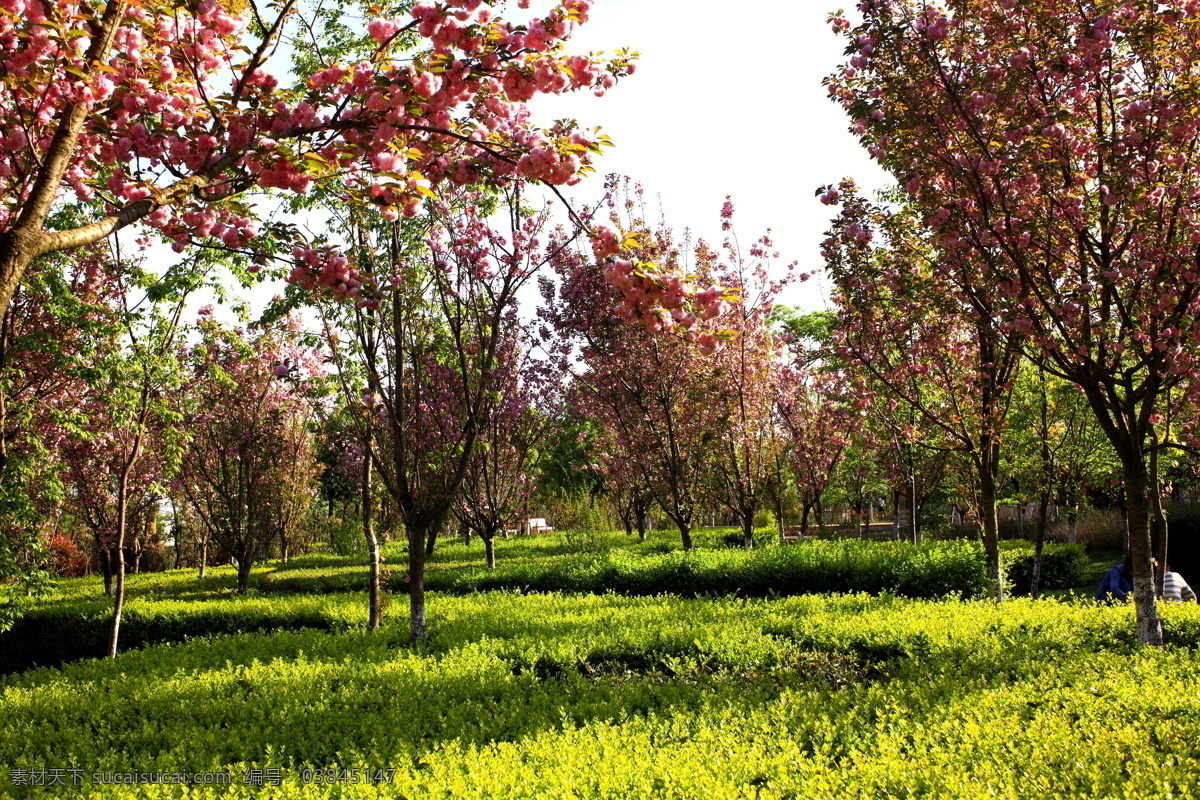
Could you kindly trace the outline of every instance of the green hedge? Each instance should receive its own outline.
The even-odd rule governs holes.
[[[501,559],[497,568],[444,568],[432,563],[426,574],[427,590],[456,594],[503,589],[537,592],[612,592],[635,596],[664,594],[703,596],[731,594],[762,597],[831,592],[889,593],[916,598],[981,596],[986,584],[982,548],[966,541],[930,542],[915,546],[906,542],[809,541],[794,545],[762,547],[751,551],[728,549],[639,553],[620,550],[537,559]],[[265,593],[341,593],[366,590],[366,567],[288,568],[265,574],[258,588]],[[407,591],[402,564],[392,563],[388,591],[401,594]]]
[[[810,541],[790,546],[766,547],[748,551],[729,550],[680,552],[643,556],[616,551],[597,556],[566,557],[536,564],[501,563],[496,570],[480,569],[463,573],[429,573],[425,581],[428,589],[457,593],[501,589],[547,592],[555,591],[652,595],[666,593],[688,596],[737,595],[758,597],[821,593],[887,593],[916,598],[957,597],[968,598],[982,595],[986,587],[985,559],[980,545],[966,541],[932,542],[915,545],[899,542],[842,541]],[[390,589],[403,592],[402,577],[394,576]]]
[[[1086,583],[1090,562],[1084,545],[1074,545],[1047,543],[1043,547],[1041,590],[1059,590],[1079,587]],[[1019,545],[1005,548],[1007,576],[1013,594],[1026,595],[1030,593],[1035,557],[1030,543],[1022,541]]]
[[[131,599],[124,609],[120,634],[120,647],[122,651],[157,643],[181,641],[194,637],[264,631],[290,630],[311,628],[328,631],[343,631],[361,623],[366,615],[360,595],[337,598],[272,598],[249,596],[230,596],[225,598],[195,601]],[[112,601],[90,600],[57,603],[44,607],[33,607],[23,612],[8,631],[0,633],[0,673],[10,673],[36,666],[52,666],[79,659],[102,656],[106,649]]]

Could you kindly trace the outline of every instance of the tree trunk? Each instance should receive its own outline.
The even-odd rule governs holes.
[[[900,530],[900,490],[893,488],[893,508],[894,512],[893,529],[893,539],[898,542],[901,539]]]
[[[919,544],[918,503],[918,496],[915,471],[908,486],[909,496],[910,518],[911,538],[914,545]]]
[[[494,570],[496,568],[495,549],[495,532],[493,531],[489,536],[482,537],[484,542],[487,567]]]
[[[121,473],[118,484],[117,509],[117,540],[113,549],[116,557],[114,604],[110,624],[107,657],[114,660],[117,654],[120,628],[125,596],[125,571],[124,542],[126,529],[128,478],[136,459],[136,455],[126,461]]]
[[[205,579],[208,554],[209,533],[205,529],[199,541],[200,547],[198,570],[198,579]]]
[[[982,444],[979,465],[980,499],[980,516],[988,585],[991,598],[997,602],[1002,602],[1004,598],[1004,582],[999,549],[997,495],[996,482],[998,469],[999,447],[994,443],[985,440]]]
[[[365,448],[362,475],[362,486],[363,528],[368,550],[369,564],[368,584],[369,604],[369,630],[379,629],[381,622],[380,552],[379,543],[374,531],[372,513],[373,509],[371,487],[372,462],[369,448]]]
[[[437,525],[431,530],[425,544],[425,554],[427,558],[432,557],[435,551],[435,546],[438,535],[440,531],[441,525]]]
[[[1049,492],[1044,490],[1039,500],[1038,519],[1034,534],[1034,562],[1031,580],[1031,597],[1037,598],[1040,593],[1043,564],[1043,551],[1048,519]]]
[[[690,524],[678,524],[681,535],[682,543],[684,551],[690,551],[694,549],[694,545],[691,534],[691,528]]]
[[[1136,452],[1122,459],[1123,474],[1129,523],[1128,527],[1130,550],[1133,560],[1134,603],[1136,612],[1138,639],[1140,643],[1161,646],[1163,642],[1162,628],[1158,613],[1151,561],[1149,478],[1145,464]]]
[[[1077,543],[1077,525],[1079,510],[1079,505],[1077,503],[1073,505],[1068,527],[1068,544],[1073,545]]]
[[[175,569],[182,569],[181,544],[181,540],[183,529],[179,519],[178,508],[172,500],[173,528],[173,532]]]
[[[251,571],[253,560],[253,555],[249,548],[243,548],[238,558],[237,571],[237,591],[244,594],[248,589],[248,583]]]
[[[784,512],[782,496],[782,492],[776,498],[775,508],[780,544],[786,543],[786,522]]]
[[[103,581],[103,589],[105,596],[113,597],[113,575],[111,551],[109,548],[101,547],[98,550],[99,556],[99,560]]]
[[[743,545],[745,549],[751,549],[755,546],[754,537],[754,521],[755,511],[751,509],[743,509],[741,516],[742,529],[743,535]]]
[[[1161,486],[1159,476],[1159,452],[1156,446],[1149,455],[1150,493],[1150,523],[1152,551],[1158,562],[1158,569],[1155,575],[1156,592],[1160,597],[1163,592],[1168,552],[1168,524],[1161,500]]]
[[[413,644],[423,643],[426,637],[426,617],[424,579],[426,549],[426,526],[422,524],[408,523],[406,529],[408,540],[408,586],[410,610],[410,637]]]

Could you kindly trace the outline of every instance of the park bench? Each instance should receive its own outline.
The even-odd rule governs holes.
[[[521,522],[522,533],[526,535],[534,535],[546,533],[553,533],[554,529],[546,524],[546,518],[530,518]]]
[[[792,541],[800,541],[802,538],[802,527],[798,525],[789,525],[783,527],[783,539],[785,542]]]

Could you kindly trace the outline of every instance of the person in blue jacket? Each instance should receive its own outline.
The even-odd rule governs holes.
[[[1133,574],[1132,557],[1127,557],[1124,562],[1111,568],[1100,584],[1094,595],[1095,600],[1103,602],[1111,602],[1115,599],[1124,601],[1133,590]]]

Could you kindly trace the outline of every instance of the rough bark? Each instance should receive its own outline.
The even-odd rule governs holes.
[[[1036,598],[1040,593],[1043,565],[1043,551],[1048,519],[1049,491],[1043,491],[1039,499],[1038,517],[1034,535],[1034,562],[1031,580],[1031,597]]]
[[[1152,550],[1150,531],[1149,477],[1143,460],[1138,453],[1122,459],[1129,525],[1128,529],[1130,549],[1133,560],[1134,603],[1136,611],[1138,639],[1140,643],[1158,646],[1163,645],[1163,634],[1158,612],[1151,560]]]
[[[1004,598],[1004,588],[999,549],[996,477],[990,464],[980,469],[980,516],[989,590],[992,599],[1001,603]]]
[[[743,535],[743,546],[747,549],[751,549],[755,546],[754,537],[754,523],[755,509],[742,509],[740,516]]]
[[[440,526],[436,526],[430,531],[425,544],[425,554],[427,558],[434,556],[436,541],[440,530]]]
[[[636,500],[633,506],[633,510],[638,537],[640,542],[647,541],[649,522],[648,514],[649,514],[648,502],[644,498]]]
[[[999,471],[1000,445],[993,437],[985,435],[980,439],[981,446],[978,461],[978,478],[980,486],[979,507],[982,532],[982,541],[985,552],[985,565],[990,596],[997,602],[1004,601],[1004,585],[999,546],[997,496],[997,479]]]
[[[244,594],[248,589],[248,584],[253,562],[253,552],[248,548],[243,548],[238,558],[237,571],[237,591]]]
[[[493,531],[491,534],[483,538],[485,546],[486,562],[489,569],[496,569],[495,546],[495,534]]]
[[[410,637],[413,644],[422,643],[426,637],[426,614],[424,580],[427,529],[425,525],[411,522],[406,525],[408,540],[408,586],[410,610]]]
[[[378,539],[374,530],[372,513],[373,509],[371,487],[372,462],[369,446],[364,451],[362,478],[362,514],[364,534],[368,550],[369,564],[368,586],[369,602],[369,629],[374,630],[379,628],[381,623],[380,551]]]
[[[1161,596],[1163,591],[1168,553],[1168,522],[1162,506],[1162,496],[1159,475],[1159,452],[1156,448],[1151,451],[1149,458],[1150,490],[1149,498],[1150,504],[1150,525],[1152,545],[1152,551],[1158,562],[1158,569],[1155,574],[1155,585],[1157,594]]]
[[[103,589],[105,596],[113,597],[113,575],[111,549],[104,547],[99,547],[99,560],[103,581]]]

